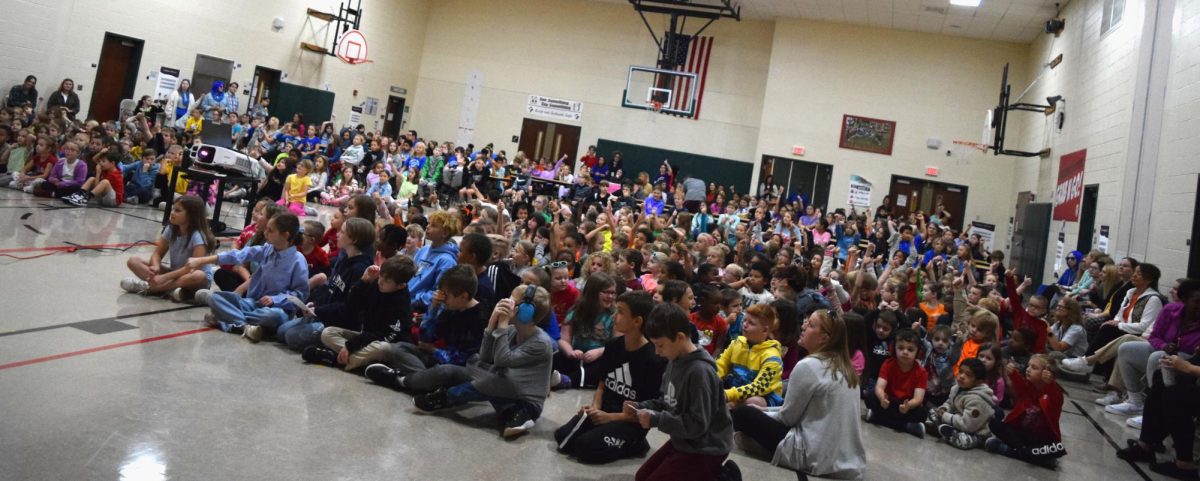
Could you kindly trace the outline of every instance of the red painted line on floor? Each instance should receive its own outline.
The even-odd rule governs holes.
[[[120,248],[131,247],[135,245],[150,247],[154,247],[154,244],[147,244],[143,242],[142,244],[134,243],[106,244],[83,245],[75,246],[71,245],[55,246],[50,246],[23,248],[0,249],[0,254],[42,251],[74,251],[82,249],[97,249]]]
[[[163,340],[195,334],[215,330],[207,327],[206,328],[191,330],[136,340],[106,345],[75,351],[21,361],[0,365],[0,370],[18,367],[72,357],[113,349]]]

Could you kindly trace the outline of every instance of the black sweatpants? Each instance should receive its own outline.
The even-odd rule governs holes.
[[[561,349],[553,356],[553,369],[570,377],[572,382],[571,387],[576,388],[582,387],[589,388],[593,388],[597,386],[603,374],[596,363],[587,364],[583,364],[581,360],[569,359]]]
[[[599,425],[593,424],[586,414],[580,413],[555,431],[554,436],[557,443],[559,452],[575,456],[581,463],[596,464],[608,463],[619,459],[640,456],[650,450],[646,438],[648,431],[637,424],[628,422],[611,422]]]
[[[1150,390],[1145,402],[1142,428],[1139,440],[1153,446],[1161,446],[1166,437],[1171,436],[1176,454],[1176,460],[1189,462],[1193,461],[1193,453],[1195,437],[1195,424],[1194,417],[1197,413],[1197,407],[1200,403],[1200,388],[1195,383],[1195,378],[1178,374],[1176,384],[1172,386],[1164,386],[1160,370],[1156,370],[1154,382],[1150,383]]]
[[[872,393],[864,400],[872,415],[868,422],[891,428],[897,430],[903,430],[908,423],[921,423],[928,417],[928,411],[922,406],[912,409],[905,413],[899,412],[899,407],[902,402],[894,400],[889,404],[888,408],[883,408],[878,398]]]
[[[1029,462],[1038,463],[1067,455],[1065,448],[1061,442],[1050,439],[1044,439],[1027,432],[1022,431],[997,419],[993,418],[989,423],[989,428],[993,436],[997,437],[1006,444],[1009,449],[1004,455]]]
[[[773,456],[776,449],[790,431],[790,427],[770,417],[764,412],[753,406],[742,404],[733,409],[731,413],[735,432],[740,432],[754,440]]]

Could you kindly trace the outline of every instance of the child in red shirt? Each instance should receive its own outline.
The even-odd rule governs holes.
[[[336,258],[339,253],[339,249],[337,241],[337,237],[340,229],[345,221],[345,215],[340,208],[334,211],[330,221],[330,228],[324,232],[324,234],[320,240],[318,246],[327,249],[327,258]]]
[[[923,438],[925,433],[922,422],[927,416],[924,400],[928,379],[926,371],[916,361],[922,345],[919,337],[914,331],[906,329],[897,333],[892,357],[886,359],[880,369],[874,392],[864,397],[868,408],[866,415],[867,422],[905,431],[919,438]]]
[[[102,207],[119,207],[124,201],[124,180],[120,169],[117,165],[123,157],[115,148],[112,152],[103,150],[95,156],[97,175],[87,179],[81,186],[79,191],[62,197],[63,202],[80,207],[86,207],[91,200],[95,199]]]
[[[1040,295],[1031,296],[1028,307],[1023,307],[1021,297],[1018,292],[1013,271],[1009,269],[1006,274],[1006,291],[1009,296],[1009,305],[1012,312],[1013,330],[1027,328],[1036,335],[1030,344],[1030,351],[1034,353],[1045,353],[1049,325],[1043,318],[1047,314],[1049,302],[1046,298]],[[1028,288],[1033,281],[1027,277],[1021,285]]]
[[[1022,460],[1045,467],[1053,468],[1058,458],[1067,454],[1062,444],[1059,423],[1063,402],[1063,392],[1056,383],[1053,374],[1049,369],[1049,358],[1042,354],[1036,354],[1030,359],[1025,378],[1021,376],[1014,365],[1007,366],[1007,384],[1011,387],[1015,403],[1013,410],[1002,421],[994,419],[990,422],[989,428],[993,436],[986,441],[985,447],[988,451]]]
[[[699,309],[689,315],[690,322],[696,327],[699,334],[699,346],[707,350],[714,358],[719,357],[719,352],[727,343],[728,324],[724,318],[720,316],[723,298],[715,287],[710,285],[696,285],[695,296]]]
[[[304,227],[303,239],[299,249],[304,256],[308,265],[308,270],[310,277],[320,273],[328,274],[329,268],[329,260],[324,250],[317,245],[320,239],[324,237],[324,226],[319,222],[310,220],[303,223]]]
[[[574,306],[580,295],[579,291],[572,285],[568,266],[565,262],[560,261],[551,264],[551,275],[552,281],[551,300],[552,308],[560,324],[567,321],[567,314]]]

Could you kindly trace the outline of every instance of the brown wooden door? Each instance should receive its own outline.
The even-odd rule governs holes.
[[[276,96],[281,74],[279,70],[256,66],[255,71],[255,76],[251,90],[251,105],[245,107],[248,109],[253,105],[257,105],[265,98],[274,101]],[[268,107],[268,112],[270,111],[270,107]]]
[[[892,196],[892,215],[898,217],[921,210],[927,217],[934,213],[939,201],[951,215],[949,222],[943,223],[957,231],[961,231],[964,224],[965,206],[968,194],[967,186],[930,181],[914,178],[893,175],[889,192]]]
[[[575,156],[578,150],[581,133],[581,127],[526,118],[523,122],[518,149],[526,154],[526,157],[536,161],[544,158],[552,164],[558,160],[564,154],[568,156],[567,164],[574,170]]]
[[[892,196],[892,216],[897,218],[905,217],[910,213],[915,212],[920,209],[921,193],[923,189],[923,184],[908,178],[893,176],[889,192]]]
[[[933,184],[934,198],[931,208],[935,209],[940,199],[945,209],[951,216],[948,221],[943,220],[943,225],[948,226],[957,231],[961,232],[964,224],[965,206],[966,191],[962,187],[958,186],[943,184]],[[932,215],[933,211],[926,211]]]
[[[387,107],[385,111],[385,116],[383,130],[383,134],[393,139],[399,138],[401,129],[405,102],[405,98],[394,96],[389,96]]]
[[[122,99],[131,99],[134,91],[142,48],[142,41],[106,32],[96,73],[89,109],[89,117],[102,122],[117,119]]]

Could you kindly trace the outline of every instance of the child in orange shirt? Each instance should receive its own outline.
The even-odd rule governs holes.
[[[996,341],[994,338],[998,323],[997,317],[989,311],[981,309],[972,314],[967,321],[969,334],[967,339],[959,344],[958,357],[953,370],[956,376],[963,360],[977,357],[980,349],[985,343],[992,343]]]
[[[939,318],[947,312],[935,285],[930,283],[925,285],[923,290],[922,301],[919,305],[920,309],[924,312],[927,318],[926,323],[926,330],[931,332],[936,325]]]

